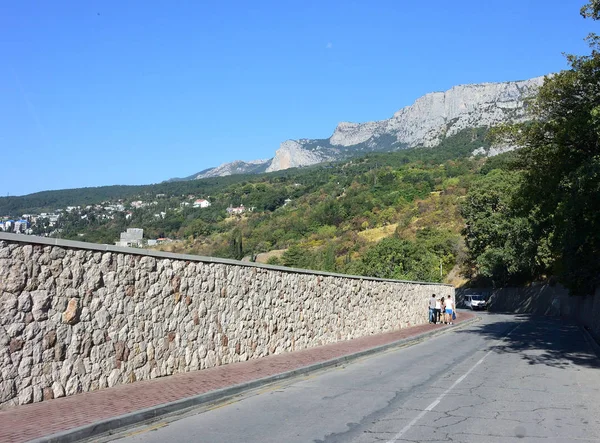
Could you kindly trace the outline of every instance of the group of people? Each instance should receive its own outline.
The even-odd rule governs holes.
[[[429,324],[437,324],[438,322],[446,324],[453,324],[453,321],[456,317],[454,302],[449,294],[447,297],[436,298],[436,294],[432,294],[429,303]]]

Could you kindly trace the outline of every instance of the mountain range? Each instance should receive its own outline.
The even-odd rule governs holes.
[[[429,93],[419,98],[411,105],[400,109],[389,119],[362,123],[340,122],[329,139],[304,139],[283,141],[272,159],[248,161],[237,160],[204,170],[185,178],[172,180],[187,180],[238,174],[269,172],[339,160],[371,152],[386,152],[415,147],[436,147],[443,139],[468,128],[489,127],[504,123],[514,123],[526,119],[526,100],[533,95],[543,82],[544,77],[537,77],[530,80],[462,85],[456,86],[447,91]],[[478,154],[494,155],[512,147],[494,147],[487,151],[479,149]]]

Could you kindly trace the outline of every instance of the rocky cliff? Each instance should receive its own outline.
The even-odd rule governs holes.
[[[248,162],[239,160],[232,162],[223,164],[218,167],[206,170],[191,177],[195,179],[211,177],[232,175],[236,174],[253,173],[258,173],[265,172],[266,168],[271,164],[271,159],[259,160],[248,161]]]
[[[487,83],[456,86],[445,92],[430,93],[416,100],[415,103],[396,112],[390,119],[363,123],[340,122],[329,139],[314,139],[288,140],[282,143],[272,159],[264,162],[257,169],[256,164],[240,162],[227,163],[216,168],[197,174],[194,178],[199,178],[253,172],[268,172],[338,160],[372,151],[389,151],[413,147],[434,147],[446,137],[453,135],[466,128],[489,127],[502,123],[518,122],[526,118],[525,111],[525,99],[532,96],[543,82],[544,77],[537,77],[529,80],[498,83]]]

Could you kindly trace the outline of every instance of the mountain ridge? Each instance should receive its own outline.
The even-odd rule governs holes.
[[[273,158],[265,160],[245,161],[237,160],[225,163],[215,168],[208,168],[189,177],[193,179],[251,173],[270,172],[339,160],[375,151],[384,152],[416,147],[435,147],[444,139],[466,128],[489,127],[502,123],[511,123],[526,120],[526,99],[533,95],[542,83],[545,75],[527,80],[457,85],[446,91],[430,92],[420,97],[412,104],[397,111],[388,119],[359,123],[343,121],[338,124],[329,139],[309,139],[287,140],[281,143]],[[498,151],[505,151],[511,147],[501,147]],[[491,150],[492,154],[498,150]]]

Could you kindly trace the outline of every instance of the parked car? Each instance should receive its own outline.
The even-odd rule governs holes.
[[[486,309],[487,305],[486,301],[484,296],[480,294],[473,294],[469,295],[464,295],[464,302],[466,307],[472,310]]]

